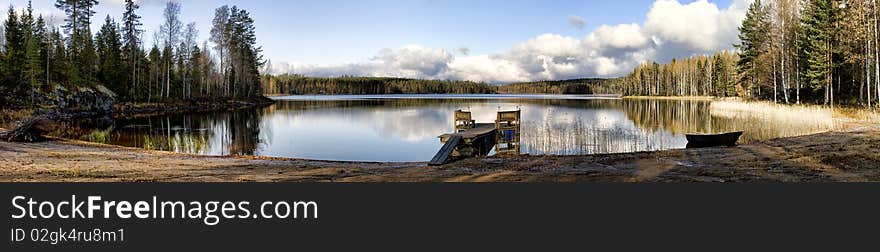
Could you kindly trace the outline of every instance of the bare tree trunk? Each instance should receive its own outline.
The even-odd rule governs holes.
[[[165,83],[166,81],[165,90],[165,98],[169,98],[170,96],[170,82],[171,66],[172,64],[170,63],[171,59],[171,57],[169,54],[169,61],[166,66],[166,78]],[[174,54],[172,53],[171,53],[172,55]]]
[[[800,78],[800,64],[799,50],[797,50],[796,53],[796,61],[795,59],[796,65],[795,69],[796,73],[796,103],[799,104],[801,103],[800,98],[801,83]]]
[[[877,93],[878,102],[875,104],[880,105],[880,39],[877,38],[880,32],[880,26],[878,26],[878,19],[877,11],[876,0],[872,0],[872,8],[874,27],[873,39],[874,51],[874,55],[875,57],[873,62],[875,67],[875,76],[874,80],[876,84],[875,89]]]
[[[786,59],[788,55],[784,49],[783,51],[781,64],[782,74],[782,84],[785,103],[788,104],[790,103],[789,94],[789,83],[790,81],[788,77],[787,79],[787,74],[786,69],[788,65],[786,64],[787,60]],[[785,48],[785,45],[783,41],[783,48]]]
[[[859,100],[863,97],[862,91],[864,91],[866,86],[868,87],[867,93],[868,107],[872,106],[871,105],[871,56],[869,56],[871,53],[871,41],[868,36],[865,36],[866,40],[865,47],[865,78],[862,82],[862,86],[859,89]],[[867,85],[864,84],[867,83]]]

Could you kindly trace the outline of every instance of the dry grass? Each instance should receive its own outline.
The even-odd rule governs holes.
[[[716,101],[711,104],[711,114],[715,116],[733,119],[746,119],[757,118],[787,125],[812,125],[819,128],[837,123],[834,110],[825,107],[810,105],[789,105],[775,104],[771,102],[752,102],[730,101]]]
[[[9,128],[19,121],[23,119],[32,115],[34,110],[30,109],[10,109],[0,109],[0,128]]]

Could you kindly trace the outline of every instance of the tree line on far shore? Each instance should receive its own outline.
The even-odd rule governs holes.
[[[284,74],[275,76],[266,76],[263,80],[264,92],[268,94],[282,94],[305,95],[325,94],[329,95],[336,94],[486,94],[495,92],[495,88],[487,84],[467,81],[423,80],[417,79],[374,77],[338,77],[334,78],[306,77],[301,75]]]
[[[701,55],[683,59],[673,59],[670,63],[662,64],[655,62],[647,62],[640,65],[629,74],[623,77],[607,80],[596,87],[597,93],[614,93],[629,96],[701,96],[732,97],[742,95],[742,89],[738,84],[738,77],[736,65],[739,56],[734,52],[728,51],[723,51],[710,56]]]
[[[30,3],[25,11],[18,12],[11,6],[0,30],[0,91],[4,94],[0,102],[5,105],[38,105],[40,97],[48,97],[56,90],[103,89],[112,91],[119,102],[150,102],[205,98],[246,98],[263,96],[259,71],[264,62],[261,53],[262,49],[257,45],[254,22],[249,12],[234,6],[222,6],[216,9],[209,40],[200,43],[195,23],[181,22],[181,1],[168,1],[163,13],[163,23],[152,35],[151,44],[146,41],[136,0],[125,0],[122,20],[116,20],[108,15],[97,33],[91,33],[91,25],[97,0],[57,0],[55,6],[66,14],[61,26],[49,25],[44,17],[35,15]]]
[[[504,94],[593,94],[593,88],[604,85],[609,80],[601,79],[585,79],[515,83],[502,85],[492,85],[480,82],[444,80],[433,80],[381,77],[308,77],[294,74],[264,75],[262,87],[265,94],[313,95],[318,94],[332,95],[353,94],[493,94],[497,93]]]
[[[602,79],[572,79],[574,80],[543,81],[520,83],[516,83],[505,85],[497,86],[496,90],[498,93],[511,94],[592,94],[594,88],[601,86],[608,80]]]

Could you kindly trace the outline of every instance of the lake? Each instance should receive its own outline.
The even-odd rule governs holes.
[[[135,119],[84,121],[73,123],[61,135],[91,141],[140,148],[209,155],[252,155],[327,160],[404,162],[430,160],[442,145],[437,136],[453,131],[453,112],[460,109],[472,112],[476,122],[494,122],[497,111],[522,110],[521,136],[516,153],[535,155],[572,155],[650,151],[683,148],[687,145],[685,133],[714,133],[743,130],[745,134],[739,143],[747,143],[774,138],[810,134],[834,129],[835,123],[832,111],[816,108],[730,101],[648,99],[620,99],[602,96],[534,95],[377,95],[373,96],[296,96],[276,97],[276,104],[263,108],[224,112],[148,117]]]

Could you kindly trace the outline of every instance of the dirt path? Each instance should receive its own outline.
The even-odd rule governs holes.
[[[532,181],[689,182],[732,182],[781,181],[785,182],[880,181],[880,126],[861,126],[849,130],[768,141],[764,143],[730,148],[716,148],[621,154],[561,157],[530,157],[488,158],[467,160],[439,167],[429,167],[422,163],[372,163],[338,162],[246,157],[208,157],[177,154],[95,144],[66,140],[27,144],[0,142],[0,181],[58,182],[113,181],[205,181],[209,182],[288,181],[364,182],[379,181],[433,181],[456,182]]]

